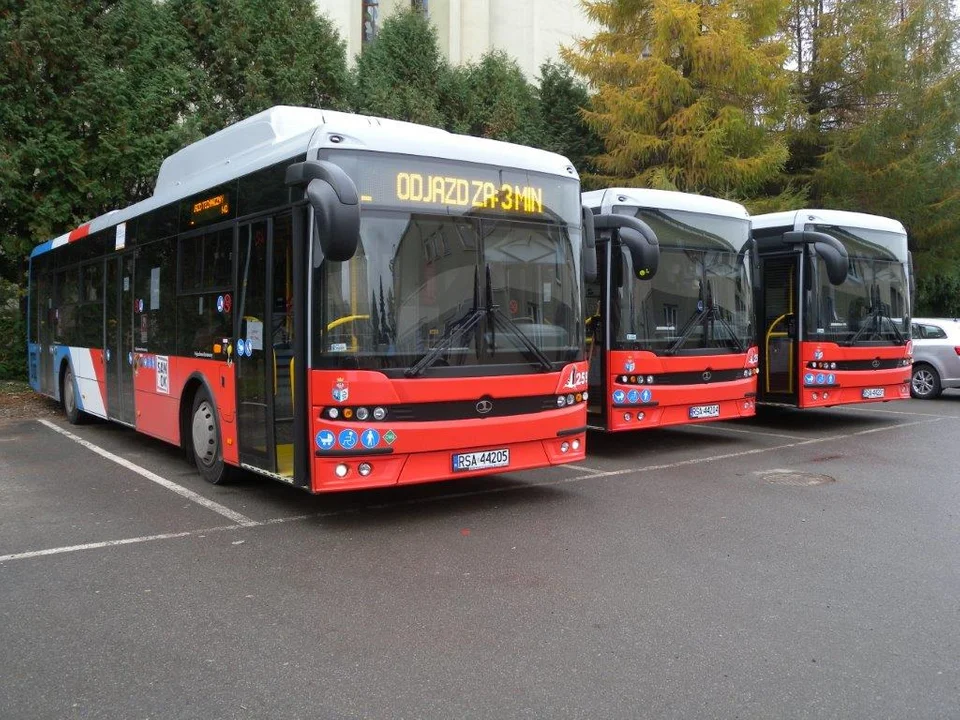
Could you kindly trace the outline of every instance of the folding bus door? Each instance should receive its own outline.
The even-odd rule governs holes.
[[[799,398],[797,363],[798,345],[797,291],[799,274],[799,254],[767,256],[761,259],[762,299],[763,317],[761,327],[761,366],[764,372],[760,379],[762,394],[765,400],[795,404]]]
[[[290,214],[258,220],[240,226],[238,238],[238,324],[234,349],[238,414],[240,464],[289,480],[293,477],[294,317],[292,241],[292,222]]]

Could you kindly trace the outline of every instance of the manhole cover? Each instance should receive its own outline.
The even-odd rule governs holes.
[[[816,486],[836,482],[835,478],[831,476],[823,474],[799,472],[790,470],[769,470],[757,472],[761,476],[763,480],[771,484],[800,487]]]

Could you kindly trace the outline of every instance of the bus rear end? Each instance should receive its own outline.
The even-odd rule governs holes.
[[[625,217],[639,221],[648,234],[656,237],[660,255],[655,273],[639,270],[630,248],[629,229],[598,230],[598,279],[587,287],[591,329],[590,339],[591,387],[588,420],[591,425],[614,431],[754,416],[758,357],[752,322],[751,255],[748,214],[741,204],[684,193],[619,188],[583,194],[584,204],[596,211],[598,227],[619,226]]]
[[[911,274],[906,232],[899,222],[883,217],[831,210],[801,210],[753,217],[753,233],[760,258],[757,287],[757,322],[762,332],[760,397],[763,402],[809,408],[864,402],[879,402],[908,398],[913,346],[910,337]]]
[[[320,158],[345,170],[357,187],[361,203],[360,240],[356,253],[346,262],[331,261],[314,242],[310,262],[312,344],[310,349],[309,392],[312,491],[319,492],[416,483],[530,469],[581,460],[585,451],[587,380],[581,304],[581,211],[578,179],[568,162],[556,155],[472,138],[457,138],[447,144],[440,135],[429,150],[447,157],[425,157],[347,148],[320,151]]]

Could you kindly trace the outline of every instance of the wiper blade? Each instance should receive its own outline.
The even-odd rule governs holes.
[[[721,313],[717,313],[714,306],[709,311],[712,318],[720,321],[721,324],[728,333],[737,353],[743,353],[746,349],[740,339],[736,334],[734,329]]]
[[[493,303],[490,265],[486,265],[486,299],[487,305],[485,309],[486,313],[491,320],[491,328],[492,339],[495,346],[495,327],[498,321],[503,329],[509,334],[521,342],[529,355],[546,371],[553,371],[553,364],[535,344],[531,341],[517,324],[497,306]]]
[[[475,268],[475,275],[473,307],[457,320],[448,333],[428,352],[415,364],[403,372],[407,378],[417,377],[438,361],[442,355],[450,349],[455,341],[478,325],[486,313],[485,309],[480,307],[479,298],[479,283],[478,272]]]
[[[664,355],[675,355],[690,336],[697,326],[707,317],[709,311],[705,306],[704,309],[698,311],[689,317],[676,340],[664,353]]]
[[[871,308],[870,314],[865,318],[863,323],[853,336],[848,340],[840,344],[847,346],[852,346],[863,337],[874,336],[883,337],[883,321],[887,320],[893,330],[896,344],[901,345],[905,344],[905,339],[894,321],[888,314],[884,313],[882,305],[877,305],[876,308]],[[865,334],[868,329],[870,331],[869,335]]]

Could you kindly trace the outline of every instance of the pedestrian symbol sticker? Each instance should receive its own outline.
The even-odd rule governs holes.
[[[377,447],[380,440],[380,435],[378,431],[373,429],[368,429],[362,432],[361,441],[365,448],[370,449]]]
[[[640,398],[643,403],[647,403],[651,401],[652,397],[652,392],[648,389],[644,389],[640,394]]]

